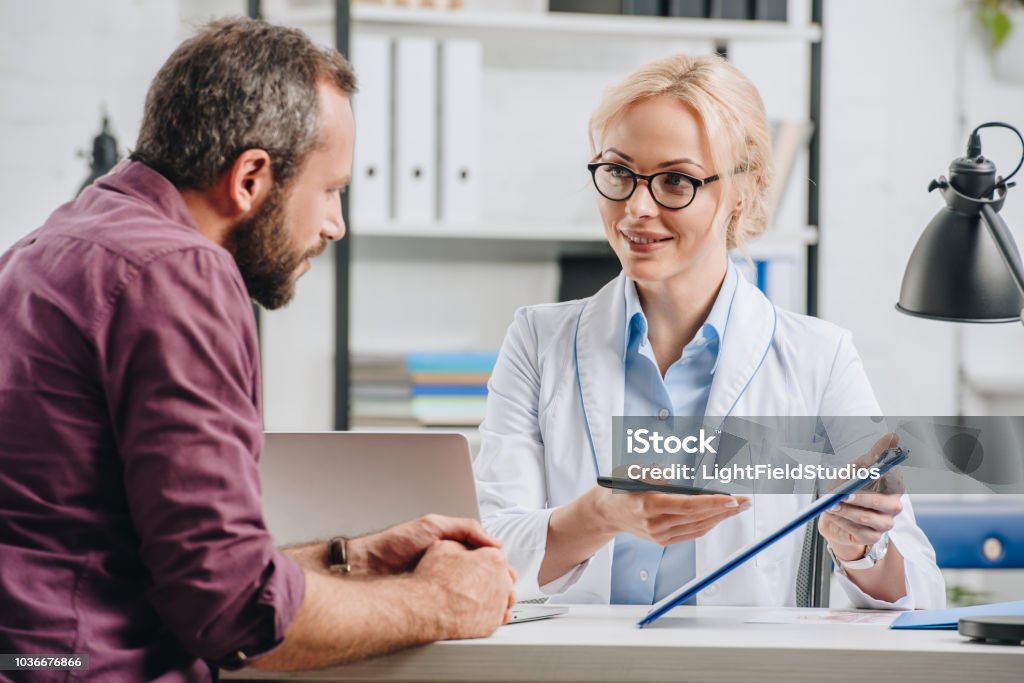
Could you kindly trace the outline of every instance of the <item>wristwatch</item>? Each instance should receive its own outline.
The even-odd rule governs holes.
[[[334,537],[328,541],[328,550],[327,559],[328,569],[332,572],[346,574],[352,572],[352,567],[348,560],[347,545],[347,538],[343,537]]]
[[[831,547],[827,545],[828,551],[837,569],[843,571],[850,569],[856,570],[860,570],[872,568],[884,558],[887,552],[889,544],[889,536],[886,531],[877,542],[868,548],[865,554],[862,558],[851,561],[845,561],[838,559]]]

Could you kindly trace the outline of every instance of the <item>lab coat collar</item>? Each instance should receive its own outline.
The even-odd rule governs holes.
[[[774,306],[759,289],[743,277],[738,276],[727,335],[722,339],[719,351],[718,366],[713,378],[705,416],[723,418],[732,414],[747,387],[760,368],[772,344],[776,328],[777,314]]]
[[[580,396],[598,467],[602,474],[610,473],[612,466],[613,424],[612,417],[622,415],[624,402],[624,364],[622,342],[626,324],[625,287],[629,281],[621,272],[618,277],[607,284],[597,294],[583,302],[574,342]],[[731,413],[764,360],[774,337],[776,314],[773,304],[752,284],[742,277],[737,277],[727,335],[720,343],[718,367],[713,379],[705,415],[722,418]]]
[[[612,468],[613,416],[623,415],[625,370],[622,346],[625,324],[624,287],[627,282],[625,275],[621,274],[607,284],[592,297],[584,301],[584,307],[580,314],[575,341],[575,352],[580,394],[598,469],[601,474],[610,474]]]

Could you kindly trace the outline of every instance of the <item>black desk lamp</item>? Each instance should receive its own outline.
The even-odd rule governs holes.
[[[984,123],[971,133],[966,156],[954,160],[950,165],[950,178],[940,177],[929,184],[929,192],[939,188],[947,204],[931,221],[920,238],[906,267],[897,309],[905,314],[946,321],[984,323],[1021,321],[1024,307],[1024,266],[1010,231],[998,213],[1003,206],[1007,191],[1015,184],[1008,182],[1021,167],[1021,162],[1007,178],[997,178],[995,164],[982,155],[979,131],[987,127],[1003,127],[1014,131],[1024,147],[1024,138],[1016,128],[1004,123]]]
[[[1016,132],[1024,151],[1024,136],[1010,124],[993,122],[980,125],[970,135],[966,157],[957,158],[950,164],[950,178],[940,177],[929,184],[929,191],[940,189],[946,202],[924,231],[913,251],[905,271],[897,310],[910,315],[944,321],[986,323],[1024,321],[1024,268],[1015,242],[1006,224],[998,214],[1013,183],[1008,182],[1024,164],[1024,154],[1012,173],[1006,178],[997,177],[995,165],[982,155],[979,130],[989,127],[1003,127]],[[963,618],[958,623],[958,632],[974,640],[1018,644],[1024,643],[1024,615]]]

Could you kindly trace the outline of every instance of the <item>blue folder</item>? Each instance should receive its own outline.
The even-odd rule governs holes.
[[[795,530],[803,526],[856,491],[874,482],[871,478],[850,480],[814,502],[781,528],[765,537],[733,553],[721,566],[702,577],[692,580],[653,606],[651,610],[637,625],[641,628],[655,621],[675,607],[689,599],[711,584],[752,558],[760,552]],[[875,464],[882,476],[909,456],[909,451],[900,448],[886,450]]]
[[[1024,600],[1016,601],[938,610],[921,610],[904,612],[890,624],[890,629],[917,629],[940,630],[953,630],[957,629],[959,619],[966,617],[993,616],[1024,616]]]

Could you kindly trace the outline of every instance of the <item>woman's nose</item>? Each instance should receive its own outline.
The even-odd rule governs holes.
[[[658,205],[654,200],[650,190],[649,182],[645,180],[638,180],[637,185],[632,194],[626,201],[627,213],[634,217],[644,217],[651,216],[657,213],[658,209]]]

